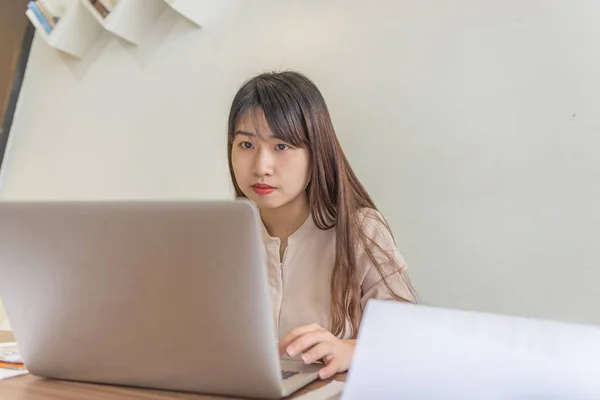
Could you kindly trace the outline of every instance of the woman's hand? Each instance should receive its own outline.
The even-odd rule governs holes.
[[[330,332],[317,324],[312,324],[293,329],[280,341],[279,346],[280,357],[287,353],[291,358],[302,353],[301,359],[307,364],[321,360],[326,364],[319,372],[320,379],[327,379],[338,373],[347,371],[350,366],[354,351],[356,341],[339,339]]]

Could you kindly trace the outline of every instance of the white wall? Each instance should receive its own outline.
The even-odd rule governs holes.
[[[600,323],[600,246],[596,246],[600,235],[600,121],[600,4],[597,0],[411,1],[304,0],[286,1],[240,1],[238,10],[211,27],[200,31],[168,9],[149,38],[137,50],[107,34],[84,62],[78,62],[60,55],[36,39],[6,162],[0,194],[2,198],[62,198],[179,197],[216,198],[230,196],[224,144],[227,109],[234,93],[243,80],[264,70],[286,68],[300,70],[310,75],[321,88],[329,104],[338,133],[354,167],[392,225],[424,301],[439,305],[586,322]]]

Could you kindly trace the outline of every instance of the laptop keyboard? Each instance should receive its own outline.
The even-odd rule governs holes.
[[[298,371],[286,371],[282,370],[282,377],[284,380],[289,378],[299,373]]]

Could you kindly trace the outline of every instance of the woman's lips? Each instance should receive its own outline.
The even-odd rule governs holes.
[[[272,186],[264,184],[256,184],[252,185],[253,190],[258,194],[262,196],[267,195],[271,193],[275,190]]]

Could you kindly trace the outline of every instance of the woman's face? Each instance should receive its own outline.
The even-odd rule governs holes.
[[[268,208],[275,209],[297,201],[306,201],[306,188],[309,182],[310,174],[310,155],[307,149],[294,147],[274,137],[263,114],[260,109],[255,112],[249,112],[241,118],[235,128],[231,159],[236,182],[243,194],[260,208]]]

